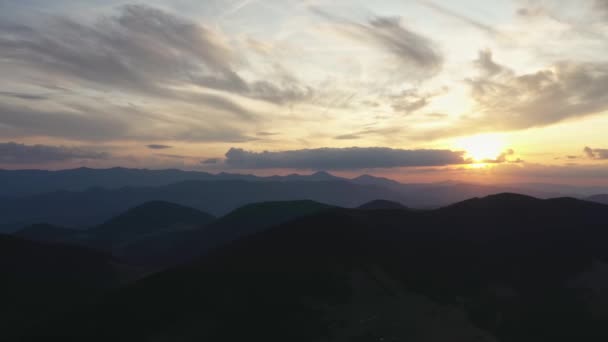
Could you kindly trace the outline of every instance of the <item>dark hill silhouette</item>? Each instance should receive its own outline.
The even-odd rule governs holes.
[[[71,229],[52,225],[48,224],[33,224],[35,225],[28,226],[14,233],[13,235],[26,239],[35,241],[44,242],[60,242],[69,240],[82,231],[79,230]]]
[[[130,209],[100,225],[87,230],[79,230],[60,228],[50,225],[37,225],[29,227],[17,232],[15,235],[37,241],[50,242],[59,242],[74,245],[78,245],[103,251],[138,266],[150,264],[150,259],[155,260],[169,252],[177,253],[173,245],[182,239],[187,239],[189,232],[200,229],[216,219],[215,217],[195,209],[161,201],[151,201]]]
[[[604,204],[608,204],[608,194],[601,194],[599,195],[594,195],[587,198],[587,200]]]
[[[168,230],[183,229],[187,229],[193,226],[198,227],[205,225],[215,220],[214,216],[195,209],[163,201],[151,201],[138,206],[123,213],[94,228],[91,232],[98,235],[112,235],[116,234],[127,235],[131,234],[135,235],[148,234],[163,233]]]
[[[315,214],[334,207],[317,202],[304,200],[288,202],[266,202],[247,205],[237,209],[216,221],[212,216],[191,208],[160,201],[149,202],[131,209],[100,225],[87,230],[78,230],[62,229],[49,225],[38,225],[24,229],[15,234],[33,240],[51,242],[59,242],[84,246],[104,251],[148,271],[161,269],[170,265],[175,265],[200,255],[223,244],[294,219]]]
[[[373,200],[375,201],[368,202],[358,207],[359,209],[368,210],[391,210],[408,209],[400,203],[391,201],[383,200]]]
[[[249,229],[253,232],[259,229],[276,225],[301,217],[312,215],[334,207],[332,206],[309,200],[302,200],[300,201],[268,202],[257,203],[251,204],[238,208],[214,222],[210,227],[222,230],[233,228],[238,228]]]
[[[175,235],[171,245],[176,247],[169,250],[157,261],[151,264],[162,264],[162,261],[171,261],[171,265],[187,261],[228,243],[259,232],[274,226],[300,218],[316,214],[336,207],[308,200],[300,201],[265,202],[246,205],[235,210],[202,228],[185,234]]]
[[[104,251],[136,265],[149,264],[148,259],[155,255],[163,255],[167,250],[171,250],[176,237],[201,228],[215,220],[214,216],[195,209],[163,201],[152,201],[133,208],[102,224],[76,236],[76,238],[65,242],[77,243]]]
[[[606,206],[602,204],[570,198],[555,198],[543,200],[519,194],[504,193],[504,194],[491,195],[484,198],[476,198],[457,203],[439,210],[448,216],[455,215],[465,216],[469,215],[497,220],[511,220],[511,217],[524,217],[527,219],[532,219],[536,218],[539,222],[538,226],[542,227],[549,222],[555,222],[559,224],[560,217],[567,221],[572,217],[578,217],[580,223],[584,223],[601,224],[606,215],[605,214]]]
[[[509,193],[468,201],[438,210],[426,211],[333,209],[299,219],[239,240],[215,251],[190,264],[149,277],[109,296],[104,302],[68,322],[68,331],[85,340],[173,338],[236,341],[252,338],[268,341],[395,341],[416,340],[494,341],[493,334],[499,341],[605,341],[608,337],[608,316],[598,303],[599,294],[579,285],[580,276],[589,272],[595,263],[608,263],[608,252],[605,247],[608,237],[608,206],[572,199],[540,200]]]
[[[3,341],[12,341],[11,337],[28,332],[32,333],[45,322],[64,315],[78,305],[95,297],[103,290],[117,285],[123,276],[125,270],[121,268],[117,261],[101,253],[83,248],[74,246],[38,243],[11,236],[0,235],[0,303],[0,329]]]
[[[230,242],[264,230],[271,227],[299,218],[319,213],[333,207],[313,201],[289,201],[287,202],[266,202],[247,205],[237,209],[226,215],[198,229],[167,234],[159,238],[146,239],[132,245],[128,254],[121,254],[123,258],[132,261],[149,269],[156,270],[186,262]]]

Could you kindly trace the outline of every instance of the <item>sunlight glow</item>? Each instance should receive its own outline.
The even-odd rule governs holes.
[[[466,157],[471,159],[478,164],[488,160],[495,160],[505,149],[505,141],[500,135],[494,134],[481,134],[462,138],[456,141],[455,147],[466,151]]]

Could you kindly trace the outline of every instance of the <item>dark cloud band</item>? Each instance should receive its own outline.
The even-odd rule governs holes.
[[[0,163],[7,164],[37,164],[53,162],[58,162],[81,159],[105,159],[109,157],[109,154],[105,152],[99,152],[79,147],[54,146],[48,145],[28,145],[11,142],[0,143]]]
[[[226,165],[236,168],[253,169],[291,168],[295,169],[338,170],[408,167],[433,166],[439,166],[468,163],[462,151],[440,150],[408,150],[377,147],[365,148],[354,147],[350,148],[329,148],[309,149],[275,152],[254,152],[232,147],[226,154]]]

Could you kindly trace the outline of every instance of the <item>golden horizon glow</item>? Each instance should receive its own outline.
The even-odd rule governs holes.
[[[476,164],[485,164],[483,161],[494,160],[500,156],[507,148],[503,137],[497,134],[481,134],[458,139],[455,143],[456,148],[466,151],[465,158],[470,159]]]
[[[432,180],[479,177],[530,180],[608,184],[608,101],[604,92],[608,78],[608,26],[607,7],[596,7],[605,0],[570,2],[551,0],[450,1],[446,0],[420,1],[381,0],[367,3],[342,0],[289,1],[267,0],[167,1],[81,1],[61,0],[53,1],[2,1],[0,26],[0,169],[65,169],[85,166],[100,168],[116,167],[201,170],[208,172],[245,172],[242,167],[228,161],[227,152],[233,149],[246,151],[254,158],[279,158],[287,173],[317,169],[325,156],[313,151],[306,163],[296,158],[306,150],[362,148],[359,160],[336,167],[377,175],[408,174],[402,178]],[[369,148],[390,148],[407,160],[403,164],[373,153]],[[255,166],[249,173],[270,175],[269,164]]]

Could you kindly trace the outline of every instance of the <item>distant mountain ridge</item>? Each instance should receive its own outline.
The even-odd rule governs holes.
[[[119,167],[104,169],[83,168],[53,171],[41,170],[0,170],[0,183],[5,184],[0,190],[0,197],[26,196],[57,191],[84,191],[91,188],[117,189],[125,187],[157,187],[185,181],[208,181],[231,180],[262,181],[313,181],[346,180],[346,178],[337,177],[323,171],[316,172],[310,175],[293,174],[285,176],[271,176],[265,177],[248,174],[236,174],[223,172],[215,174],[199,171],[187,171],[175,169],[156,170],[148,169],[132,169]]]
[[[4,197],[20,197],[59,191],[71,191],[76,192],[99,188],[112,190],[127,187],[159,187],[185,181],[209,181],[236,180],[270,182],[314,181],[346,181],[362,185],[376,185],[396,189],[400,187],[409,190],[420,188],[436,188],[448,186],[474,186],[480,188],[489,188],[524,192],[529,187],[530,194],[541,197],[550,197],[559,192],[554,189],[551,191],[543,190],[550,185],[544,185],[534,188],[534,184],[529,184],[525,186],[486,186],[478,184],[459,182],[448,182],[409,184],[401,183],[391,179],[364,174],[352,179],[336,176],[324,171],[319,171],[309,175],[293,174],[282,176],[258,176],[250,174],[239,174],[222,172],[216,174],[200,171],[187,171],[175,169],[156,170],[150,169],[132,169],[119,167],[104,169],[82,168],[53,171],[41,170],[0,170],[0,184],[4,185],[0,190],[0,200]],[[491,191],[487,193],[496,193],[501,191]]]
[[[411,208],[436,208],[467,199],[502,192],[521,192],[516,189],[458,182],[404,184],[389,179],[365,175],[352,179],[341,178],[325,172],[319,172],[312,174],[262,177],[223,173],[215,175],[209,173],[174,170],[143,170],[118,168],[110,169],[80,169],[59,171],[12,171],[0,170],[0,180],[7,184],[0,191],[20,193],[35,192],[50,188],[62,188],[56,191],[16,197],[0,196],[0,230],[10,232],[35,223],[44,222],[58,226],[80,229],[95,226],[128,209],[149,201],[160,200],[194,208],[217,216],[221,216],[236,208],[251,203],[270,201],[288,201],[306,199],[343,207],[355,207],[378,198],[400,203]],[[539,197],[551,197],[546,193],[526,193]],[[81,188],[86,186],[86,190],[65,190],[75,188]],[[131,186],[134,184],[146,184],[146,186]]]

